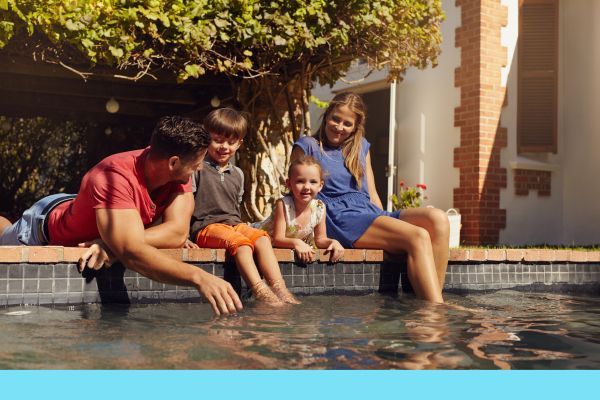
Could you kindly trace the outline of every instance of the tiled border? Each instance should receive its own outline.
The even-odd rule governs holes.
[[[120,263],[99,271],[86,271],[83,275],[78,272],[76,262],[84,249],[55,247],[0,247],[0,306],[25,304],[38,305],[95,303],[127,303],[173,301],[201,301],[195,289],[155,282],[124,268]],[[452,249],[445,284],[445,291],[460,292],[505,289],[570,292],[600,294],[600,252],[561,250],[517,249]],[[292,250],[276,250],[284,279],[293,292],[300,294],[317,294],[391,292],[410,290],[406,273],[406,261],[404,256],[388,256],[381,251],[369,250],[346,250],[344,261],[334,264],[328,263],[328,256],[321,254],[319,261],[308,265],[295,264]],[[245,297],[246,289],[233,263],[227,260],[223,250],[198,249],[163,250],[173,258],[189,262],[208,272],[227,279]]]

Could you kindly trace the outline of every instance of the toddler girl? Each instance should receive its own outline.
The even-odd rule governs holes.
[[[327,237],[326,228],[326,210],[325,205],[322,201],[315,198],[324,185],[324,175],[319,163],[312,156],[302,156],[293,161],[289,167],[286,185],[291,193],[276,201],[274,213],[265,220],[254,225],[254,226],[267,231],[271,236],[274,247],[294,249],[297,256],[304,263],[312,262],[316,254],[316,248],[324,248],[331,256],[330,260],[336,263],[343,255],[344,249],[338,241]]]

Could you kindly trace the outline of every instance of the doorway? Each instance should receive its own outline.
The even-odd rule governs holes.
[[[390,89],[387,87],[384,89],[368,92],[361,94],[367,108],[367,115],[365,127],[366,140],[371,144],[370,150],[371,160],[375,181],[376,188],[384,208],[386,208],[388,193],[388,188],[387,169],[390,150],[389,143],[390,99]]]

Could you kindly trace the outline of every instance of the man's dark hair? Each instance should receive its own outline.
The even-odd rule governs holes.
[[[158,122],[152,134],[150,142],[150,152],[158,157],[165,158],[177,156],[184,161],[193,160],[201,149],[207,148],[211,141],[210,134],[204,129],[200,123],[178,116],[167,116],[161,118]]]
[[[232,138],[240,140],[243,140],[246,135],[248,124],[242,113],[239,112],[231,108],[222,108],[211,111],[204,119],[203,124],[205,129],[209,132],[215,134],[222,135],[227,139]]]

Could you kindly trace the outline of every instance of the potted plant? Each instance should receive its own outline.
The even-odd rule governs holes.
[[[392,206],[394,211],[403,209],[412,208],[417,208],[421,206],[424,199],[426,199],[424,192],[428,187],[424,184],[419,183],[414,186],[407,186],[402,180],[399,185],[400,185],[400,189],[398,193],[391,196]]]
[[[424,184],[419,183],[414,186],[407,186],[402,180],[400,183],[400,189],[398,193],[391,196],[392,205],[393,211],[404,209],[413,208],[417,208],[422,205],[422,201],[427,198],[424,194],[424,192],[428,187]],[[449,247],[453,248],[459,246],[460,238],[461,220],[461,216],[456,209],[452,208],[447,211],[450,227],[450,232]]]

